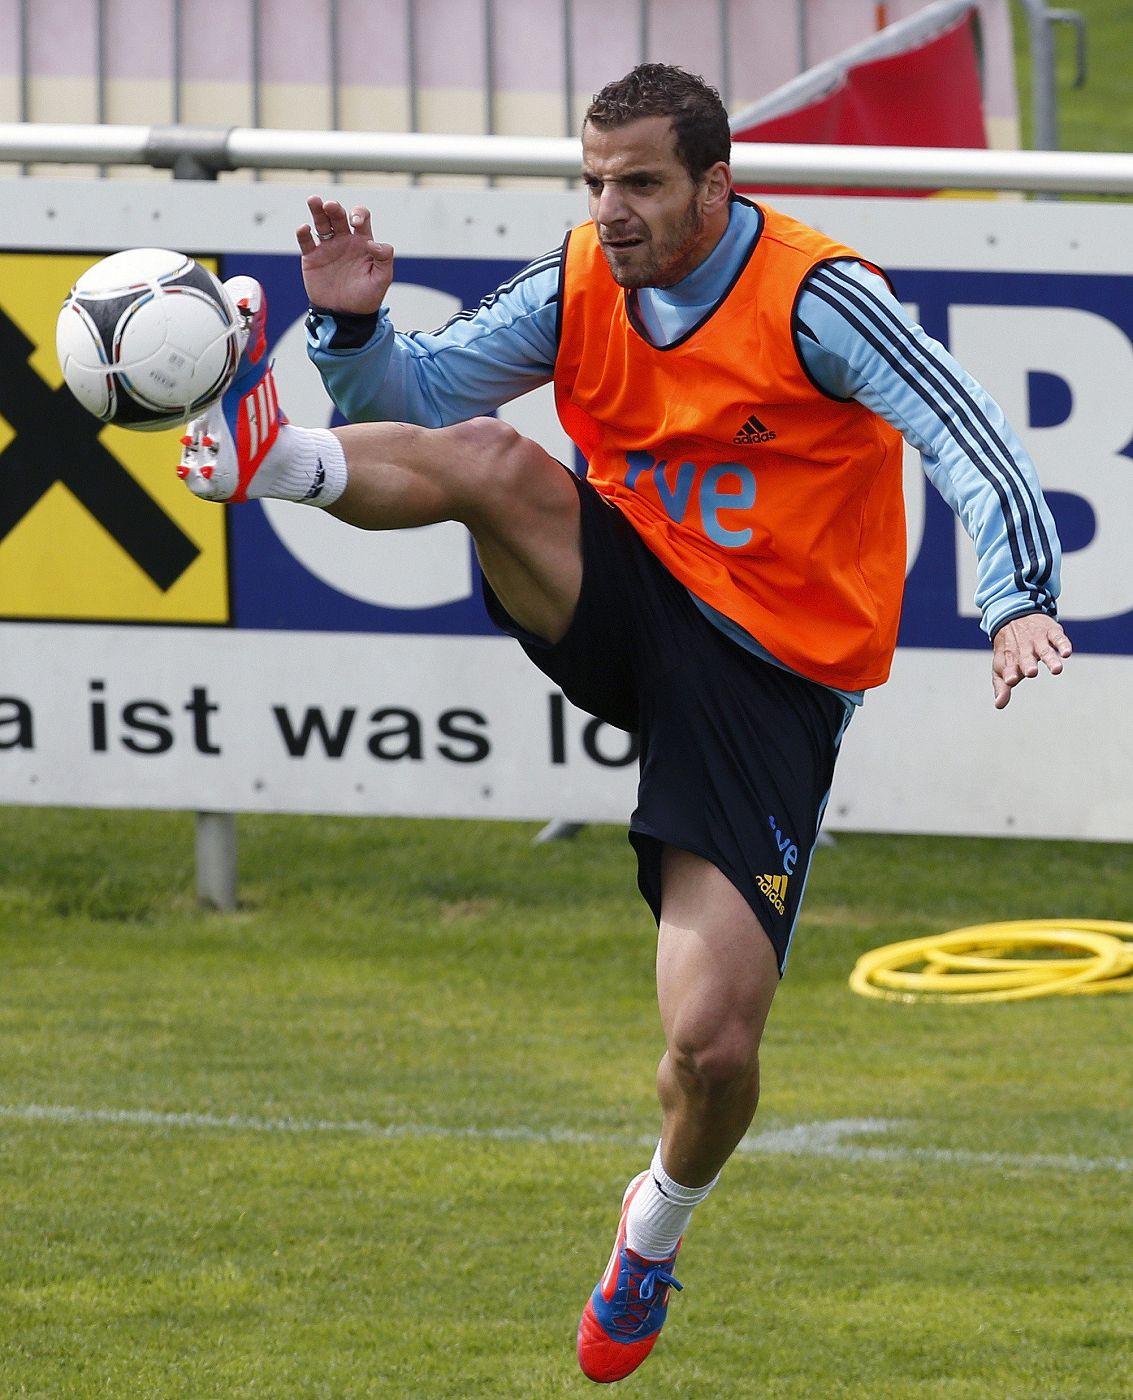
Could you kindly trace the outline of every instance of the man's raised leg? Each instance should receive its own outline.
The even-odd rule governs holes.
[[[582,573],[578,494],[566,470],[538,445],[495,418],[480,418],[436,430],[395,423],[354,425],[336,429],[309,429],[290,424],[280,410],[265,346],[263,291],[249,278],[239,278],[228,284],[245,317],[246,345],[235,381],[221,401],[187,427],[178,472],[190,490],[203,499],[227,503],[267,497],[320,506],[351,525],[370,530],[410,528],[453,519],[465,524],[472,534],[484,572],[503,605],[521,627],[553,643],[566,632],[578,600]]]

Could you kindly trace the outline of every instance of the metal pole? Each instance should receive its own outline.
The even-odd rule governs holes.
[[[408,127],[410,133],[418,133],[420,129],[420,113],[418,67],[418,40],[416,20],[416,0],[405,0],[406,48],[406,87]],[[414,171],[410,176],[410,184],[416,186],[419,182],[419,175]]]
[[[574,88],[575,84],[573,42],[573,11],[572,0],[562,0],[561,15],[562,19],[563,76],[564,98],[564,136],[575,136],[574,119]]]
[[[1075,30],[1076,86],[1080,87],[1085,81],[1086,52],[1085,41],[1085,20],[1078,11],[1049,8],[1044,0],[1019,0],[1027,14],[1030,44],[1032,75],[1033,146],[1037,149],[1059,149],[1057,82],[1054,31],[1055,24],[1069,25]]]
[[[95,11],[95,53],[96,83],[95,96],[96,114],[95,119],[98,124],[105,124],[107,117],[106,94],[107,90],[106,67],[107,52],[106,35],[106,0],[97,0]]]
[[[97,0],[95,11],[95,48],[96,82],[95,98],[96,106],[96,123],[100,125],[105,124],[107,119],[106,38],[106,0]],[[106,176],[106,165],[98,165],[99,178]]]
[[[484,121],[486,134],[495,135],[497,128],[496,75],[494,21],[494,11],[493,0],[483,0],[482,18],[483,26],[483,45]],[[487,182],[489,187],[495,186],[497,182],[495,176],[489,176]]]
[[[331,128],[336,131],[341,129],[341,67],[339,53],[339,0],[330,0],[328,12],[328,76],[330,91],[330,116]],[[331,174],[332,183],[341,182],[341,172],[336,171]]]
[[[561,820],[551,820],[533,837],[533,844],[543,844],[551,841],[569,839],[578,834],[584,827],[584,823]]]
[[[1054,150],[1058,148],[1057,116],[1057,98],[1052,27],[1044,0],[1020,0],[1027,17],[1031,63],[1031,99],[1033,126],[1032,143],[1035,149]]]
[[[240,169],[325,170],[577,178],[581,153],[579,140],[572,138],[345,132],[209,127],[178,127],[0,122],[0,161],[69,164],[109,163],[169,169],[193,159],[207,174]],[[889,147],[736,142],[731,165],[738,185],[788,185],[863,188],[1052,191],[1082,194],[1133,194],[1133,154],[1115,152]]]
[[[233,912],[237,907],[237,855],[236,820],[234,812],[200,811],[195,816],[196,895],[199,904],[223,912]],[[173,178],[217,179],[217,172],[198,161],[180,159],[173,164]],[[176,101],[179,107],[179,71],[175,80]],[[174,24],[179,27],[180,15],[175,12]]]
[[[485,134],[495,134],[497,129],[496,78],[494,35],[494,11],[493,0],[483,0],[482,17],[483,47],[484,109]]]
[[[18,56],[19,71],[18,78],[18,109],[20,122],[25,123],[31,121],[30,102],[30,63],[29,10],[30,0],[20,0],[19,11]],[[26,163],[21,163],[21,175],[27,175],[30,166]]]
[[[172,80],[173,84],[171,116],[172,123],[180,124],[183,118],[184,22],[183,6],[184,0],[173,0],[172,19]]]
[[[719,89],[722,102],[726,110],[731,104],[732,82],[731,68],[730,17],[730,0],[718,0],[718,20],[720,36],[720,80]]]
[[[195,839],[197,878],[196,889],[198,902],[222,912],[233,912],[237,906],[237,843],[235,814],[228,812],[198,812],[196,816]]]
[[[339,0],[330,0],[328,12],[328,73],[330,89],[330,113],[331,129],[341,130],[341,69],[339,49],[340,27],[339,20]]]
[[[251,0],[250,15],[251,89],[251,127],[261,128],[262,112],[262,95],[261,90],[262,76],[260,0]],[[262,177],[262,172],[257,168],[253,173],[253,179],[258,182]]]

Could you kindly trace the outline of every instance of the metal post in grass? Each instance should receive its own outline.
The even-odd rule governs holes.
[[[198,902],[202,905],[223,912],[233,912],[237,906],[237,846],[235,813],[229,812],[203,812],[196,812],[195,845],[197,879],[196,888]]]
[[[1081,87],[1085,80],[1085,20],[1078,11],[1050,8],[1044,0],[1019,0],[1026,14],[1031,62],[1033,144],[1036,149],[1055,150],[1059,147],[1056,67],[1053,30],[1055,25],[1069,25],[1075,30],[1076,86]]]
[[[551,841],[569,839],[578,834],[584,827],[584,823],[561,820],[551,820],[536,835],[533,839],[533,844],[541,844]]]
[[[237,850],[235,813],[228,811],[198,811],[195,822],[196,896],[199,904],[223,912],[233,912],[237,906]],[[146,161],[154,168],[170,168],[174,179],[217,180],[220,169],[232,169],[227,154],[228,131],[221,129],[178,124],[151,129],[145,150]]]

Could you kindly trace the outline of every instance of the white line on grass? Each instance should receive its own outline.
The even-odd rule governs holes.
[[[345,1134],[377,1139],[421,1138],[462,1139],[540,1144],[587,1144],[653,1147],[656,1135],[631,1136],[552,1129],[404,1124],[378,1124],[367,1121],[283,1118],[123,1109],[87,1109],[65,1105],[0,1104],[0,1120],[62,1124],[101,1124],[161,1129],[213,1130],[275,1134]],[[1133,1172],[1133,1157],[1088,1157],[1075,1154],[1033,1154],[899,1146],[867,1146],[852,1140],[859,1137],[877,1137],[910,1126],[900,1120],[868,1118],[827,1120],[749,1134],[739,1145],[740,1154],[833,1158],[859,1162],[925,1162],[953,1165],[1040,1170]]]

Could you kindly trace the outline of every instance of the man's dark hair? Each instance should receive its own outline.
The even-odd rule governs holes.
[[[730,160],[730,129],[727,114],[718,92],[700,77],[675,66],[657,63],[642,63],[622,78],[611,82],[596,94],[586,112],[584,122],[600,128],[615,128],[647,117],[662,116],[671,118],[676,140],[676,153],[693,180],[698,181],[713,164]]]

